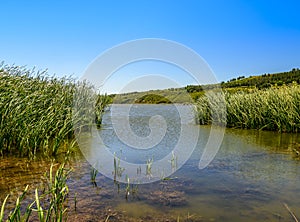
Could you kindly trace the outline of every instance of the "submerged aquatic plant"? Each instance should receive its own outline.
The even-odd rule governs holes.
[[[137,175],[141,175],[142,171],[142,170],[140,165],[137,169]]]
[[[125,190],[126,192],[125,197],[127,201],[129,194],[130,196],[130,180],[128,176],[126,174],[127,184],[126,189]]]

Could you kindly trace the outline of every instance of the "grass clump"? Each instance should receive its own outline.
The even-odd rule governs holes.
[[[25,197],[28,191],[28,187],[27,185],[24,191],[17,199],[15,205],[12,210],[8,214],[8,216],[5,216],[5,212],[6,202],[9,196],[6,197],[2,204],[0,214],[0,222],[5,220],[8,222],[14,221],[15,222],[20,222],[36,220],[43,222],[48,221],[61,221],[66,220],[67,216],[67,207],[66,202],[68,195],[69,191],[68,187],[66,183],[71,170],[66,168],[64,164],[61,164],[54,174],[54,165],[51,165],[48,177],[47,178],[47,189],[41,193],[35,188],[35,196],[34,201],[27,205],[26,209],[24,211],[22,204]]]
[[[299,132],[300,128],[300,85],[294,83],[288,86],[274,87],[262,90],[255,89],[250,92],[245,92],[229,93],[225,91],[226,109],[226,119],[218,118],[217,120],[222,123],[226,123],[228,127],[234,127],[248,129],[270,130],[282,132]],[[216,100],[208,95],[206,95],[198,99],[197,104],[197,118],[199,124],[210,124],[216,118],[212,117],[211,108],[214,108],[214,104],[218,104]]]
[[[60,151],[64,152],[68,149],[76,144],[74,137],[74,122],[76,127],[89,126],[96,123],[101,125],[101,116],[108,101],[106,97],[99,96],[98,101],[92,87],[89,84],[76,82],[74,79],[65,77],[61,78],[49,77],[46,71],[40,72],[33,69],[29,70],[23,67],[15,66],[4,66],[3,63],[0,67],[0,153],[5,154],[9,153],[23,156],[34,157],[40,151],[51,156],[57,155]],[[93,102],[93,110],[89,105]],[[77,97],[75,102],[74,94]]]

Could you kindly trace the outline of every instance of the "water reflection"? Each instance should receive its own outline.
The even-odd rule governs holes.
[[[300,137],[296,134],[282,134],[274,132],[251,130],[226,129],[226,133],[221,147],[216,157],[208,167],[202,170],[198,169],[199,159],[209,136],[210,126],[192,126],[190,130],[196,127],[200,130],[200,139],[191,157],[184,166],[166,180],[161,180],[151,184],[139,185],[137,195],[130,193],[129,198],[125,199],[126,184],[119,184],[119,188],[112,180],[98,174],[96,180],[99,187],[93,187],[90,180],[90,173],[91,167],[82,157],[73,162],[74,172],[68,182],[70,190],[70,198],[77,192],[77,206],[78,210],[75,214],[71,200],[70,204],[69,220],[80,221],[94,221],[105,220],[109,215],[119,221],[168,221],[185,220],[200,221],[293,221],[282,203],[287,203],[299,218],[300,196],[300,161],[295,159],[292,150],[296,143],[300,143]],[[9,189],[7,187],[8,181],[13,178],[9,183],[9,187],[19,187],[19,191],[23,189],[23,185],[39,179],[41,167],[39,162],[30,162],[30,170],[20,171],[20,167],[14,158],[1,159],[1,169],[0,198],[3,199]],[[112,130],[112,126],[108,124],[99,132],[106,135],[105,142],[116,153],[126,152],[129,159],[137,161],[134,153],[127,150],[125,146],[119,146],[120,141],[116,140]],[[134,122],[143,123],[143,115],[147,116],[154,111],[149,105],[147,110],[137,109],[131,113]],[[157,149],[151,154],[158,158],[166,154],[162,149]],[[172,132],[162,146],[172,145]],[[160,112],[165,112],[165,106],[152,106]],[[136,132],[140,132],[139,126],[135,124]],[[145,130],[145,136],[148,132],[146,126],[142,126]],[[113,168],[113,162],[108,162],[109,165]],[[143,162],[147,159],[145,154]],[[138,160],[142,157],[139,153]]]

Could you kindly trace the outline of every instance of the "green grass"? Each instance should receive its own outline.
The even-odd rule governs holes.
[[[300,86],[295,83],[289,86],[274,87],[262,90],[258,90],[256,89],[249,92],[242,91],[234,93],[229,93],[225,91],[226,108],[227,112],[226,119],[224,118],[224,114],[216,118],[212,118],[210,110],[212,108],[214,109],[217,105],[217,97],[205,96],[198,99],[197,104],[197,117],[199,124],[210,124],[214,121],[224,124],[225,122],[228,127],[234,127],[248,129],[270,130],[282,132],[299,132],[300,128]]]
[[[180,88],[174,88],[159,90],[152,90],[144,92],[137,92],[125,93],[117,95],[111,95],[115,103],[137,103],[150,104],[173,103],[191,103],[197,100],[203,96],[205,92],[215,89],[218,89],[221,85],[221,88],[232,93],[243,91],[246,92],[250,92],[254,89],[263,89],[280,86],[292,84],[294,82],[300,84],[300,68],[295,68],[290,71],[286,72],[271,74],[264,74],[256,76],[244,77],[246,76],[241,76],[232,79],[226,82],[222,82],[219,84],[193,85],[188,85],[184,87]]]
[[[17,199],[15,205],[11,211],[6,216],[5,213],[6,202],[9,196],[7,196],[3,202],[1,207],[0,218],[0,222],[4,221],[5,217],[7,222],[18,222],[31,221],[35,218],[42,222],[51,221],[61,221],[66,220],[67,214],[67,208],[65,203],[67,199],[69,191],[68,187],[66,183],[71,170],[66,168],[64,164],[61,164],[54,174],[54,165],[51,165],[49,173],[47,179],[47,189],[39,195],[38,189],[35,189],[35,198],[31,203],[26,206],[26,210],[21,210],[23,201],[28,191],[28,187],[27,185],[24,191]]]
[[[121,167],[120,164],[120,159],[117,157],[115,153],[114,154],[114,169],[113,173],[114,177],[114,181],[116,182],[117,178],[121,178],[123,173],[125,170],[125,168]]]
[[[105,113],[105,107],[106,109],[107,105],[112,103],[112,98],[106,94],[102,95],[98,95],[97,98],[95,108],[95,122],[98,128],[100,128],[102,123],[102,118],[104,111]]]
[[[160,95],[154,94],[149,94],[142,96],[142,97],[135,100],[135,103],[141,103],[154,104],[158,104],[167,103],[165,104],[171,103],[171,101],[164,97]]]
[[[113,102],[117,104],[132,104],[136,103],[147,104],[158,104],[179,103],[191,103],[192,99],[189,93],[183,88],[176,88],[178,89],[171,88],[173,89],[156,90],[152,90],[145,92],[139,92],[125,93],[116,95],[115,94],[113,98]]]
[[[101,124],[101,117],[104,109],[108,101],[106,97],[101,96],[96,100],[96,95],[92,95],[92,87],[86,83],[79,83],[71,78],[63,77],[64,78],[49,77],[47,72],[40,72],[33,70],[29,70],[23,67],[2,65],[0,68],[0,153],[34,157],[39,151],[50,156],[55,156],[60,152],[64,152],[76,144],[74,137],[74,133],[73,122],[78,127],[89,126],[96,122],[98,126]],[[89,105],[93,102],[97,104],[96,109],[91,110]],[[74,95],[78,98],[74,106]],[[75,105],[76,110],[72,109]]]
[[[90,174],[91,178],[91,183],[96,187],[97,187],[96,176],[97,178],[98,170],[96,168],[92,167]]]
[[[27,185],[22,194],[17,198],[14,209],[11,211],[7,217],[7,221],[12,221],[16,222],[21,221],[29,221],[31,213],[32,213],[32,207],[34,203],[29,204],[24,212],[21,211],[21,207],[22,201],[23,201],[28,190],[28,185]],[[6,202],[9,196],[8,194],[7,196],[3,202],[1,208],[0,220],[1,222],[4,221],[5,214],[4,216],[4,214]]]
[[[153,157],[152,159],[148,159],[146,162],[146,175],[148,176],[152,176],[152,171]]]
[[[298,68],[293,68],[292,70],[285,72],[271,74],[267,73],[261,75],[245,77],[246,76],[240,76],[232,79],[226,82],[221,82],[221,87],[224,89],[232,89],[243,90],[249,88],[256,88],[260,89],[269,88],[273,86],[281,86],[285,84],[287,85],[296,82],[300,85],[300,69]],[[216,85],[214,84],[210,84],[206,85],[187,85],[185,88],[189,93],[202,92],[205,90],[208,90],[216,87]]]

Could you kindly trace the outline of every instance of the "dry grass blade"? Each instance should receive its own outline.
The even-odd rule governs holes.
[[[284,206],[288,211],[293,218],[295,222],[299,222],[297,218],[293,212],[291,210],[286,203],[283,203]]]

